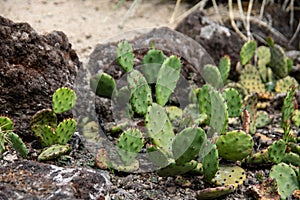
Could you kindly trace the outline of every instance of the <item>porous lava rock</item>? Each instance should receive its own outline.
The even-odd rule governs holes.
[[[51,108],[51,97],[57,88],[64,86],[72,87],[77,71],[81,64],[76,53],[72,48],[66,35],[60,31],[55,31],[41,35],[36,32],[28,23],[16,23],[6,18],[0,16],[0,115],[5,115],[12,118],[15,125],[15,132],[22,136],[25,141],[31,139],[32,133],[29,127],[30,118],[39,110],[45,108]]]

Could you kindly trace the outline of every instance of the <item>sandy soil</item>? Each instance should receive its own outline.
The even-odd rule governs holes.
[[[74,48],[77,52],[81,60],[85,61],[97,43],[108,41],[125,34],[129,31],[140,31],[146,28],[150,28],[164,26],[174,27],[176,25],[168,23],[174,9],[175,1],[164,0],[140,0],[131,13],[125,23],[122,22],[133,1],[128,1],[117,8],[117,4],[118,0],[34,0],[0,0],[0,15],[17,22],[27,22],[40,33],[49,32],[53,30],[61,30],[67,35]],[[187,4],[182,3],[179,9],[178,14],[182,13],[189,8]],[[123,28],[119,28],[124,24]]]

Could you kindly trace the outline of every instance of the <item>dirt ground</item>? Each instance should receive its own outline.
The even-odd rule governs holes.
[[[4,16],[16,22],[27,22],[36,30],[41,33],[46,32],[50,32],[53,30],[58,30],[62,31],[68,36],[71,43],[82,61],[85,61],[97,43],[109,41],[113,38],[119,37],[131,31],[140,31],[146,28],[160,27],[161,26],[175,27],[175,24],[170,24],[169,22],[175,7],[175,1],[157,0],[140,0],[136,5],[125,22],[123,20],[133,1],[127,1],[117,8],[118,0],[49,0],[0,0],[0,15]],[[178,14],[182,13],[188,9],[188,4],[181,3]]]

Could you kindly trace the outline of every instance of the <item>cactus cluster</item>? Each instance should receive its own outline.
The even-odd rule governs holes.
[[[26,146],[22,140],[17,134],[13,132],[14,130],[14,125],[10,118],[5,116],[0,116],[0,158],[2,154],[6,149],[5,145],[7,144],[7,143],[17,151],[22,157],[26,158],[28,153],[28,150]]]
[[[62,121],[58,123],[57,114],[67,111],[73,107],[76,103],[76,95],[74,91],[69,88],[63,87],[58,89],[57,89],[53,95],[52,101],[53,109],[44,109],[37,112],[32,118],[30,124],[31,128],[34,133],[35,137],[37,137],[41,143],[45,148],[41,154],[39,155],[38,160],[42,161],[55,158],[63,154],[67,153],[70,149],[70,147],[67,143],[70,139],[76,130],[77,123],[75,119],[69,118]]]

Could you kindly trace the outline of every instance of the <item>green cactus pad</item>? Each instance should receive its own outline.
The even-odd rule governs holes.
[[[210,126],[213,130],[214,132],[221,133],[225,133],[228,125],[228,112],[227,105],[222,95],[217,91],[213,89],[210,91],[211,105],[211,109]]]
[[[194,128],[190,127],[185,129],[178,134],[176,136],[172,144],[172,153],[177,165],[182,165],[187,162],[191,161],[193,159],[198,155],[201,147],[203,143],[206,139],[206,133],[200,128]]]
[[[156,166],[160,168],[162,168],[168,166],[170,163],[168,156],[162,151],[157,147],[153,145],[152,145],[147,148],[147,158]]]
[[[260,66],[262,65],[266,66],[271,60],[271,55],[270,48],[269,48],[265,46],[261,46],[257,48],[257,49],[258,65]]]
[[[235,191],[235,189],[234,185],[227,185],[225,186],[221,186],[213,188],[209,188],[203,189],[199,191],[197,191],[196,196],[197,194],[197,199],[199,200],[216,199],[228,194],[229,194]]]
[[[178,127],[180,123],[183,116],[183,110],[176,106],[166,106],[165,108],[168,116],[173,126],[174,127]]]
[[[297,89],[299,85],[298,84],[297,80],[294,78],[289,76],[285,76],[287,77],[281,79],[276,82],[275,91],[279,93],[283,93],[287,92],[292,85],[294,85]]]
[[[142,62],[143,64],[142,68],[142,72],[146,79],[149,84],[156,83],[157,79],[157,73],[160,69],[164,61],[165,57],[165,56],[162,51],[154,49],[150,49],[144,57]]]
[[[217,171],[215,178],[211,181],[217,185],[225,186],[228,185],[234,185],[235,188],[239,187],[238,186],[243,184],[246,179],[246,174],[243,168],[242,168],[238,166],[220,166],[218,172]]]
[[[14,129],[14,127],[13,123],[9,117],[1,116],[0,117],[0,133],[6,131],[10,131]]]
[[[239,117],[241,115],[242,109],[242,101],[241,97],[236,89],[232,88],[226,88],[223,93],[223,96],[227,104],[228,112],[228,116],[231,117]]]
[[[53,145],[44,149],[40,155],[37,157],[38,161],[42,161],[51,160],[56,158],[67,153],[71,150],[71,145],[68,144],[64,145],[54,144],[56,145]]]
[[[151,90],[146,80],[140,72],[135,70],[133,70],[128,74],[127,79],[128,83],[131,94],[130,102],[133,109],[137,114],[144,115],[146,114],[148,106],[152,104],[152,99]]]
[[[75,119],[66,119],[64,120],[58,124],[57,129],[56,127],[55,134],[57,139],[57,143],[63,145],[67,143],[70,139],[76,130],[76,127],[77,123]]]
[[[242,46],[240,53],[240,60],[242,65],[244,65],[248,63],[254,55],[256,50],[257,46],[256,42],[252,40],[251,40],[247,42]]]
[[[98,74],[97,74],[90,79],[90,85],[95,94],[101,97],[110,98],[111,98],[113,93],[116,88],[116,84],[115,81],[110,75],[103,72],[104,73]]]
[[[252,151],[254,144],[254,143],[251,136],[243,131],[230,131],[232,132],[228,132],[224,135],[220,135],[220,136],[217,141],[216,144],[217,145],[220,157],[224,158],[228,160],[232,160],[234,161],[241,160],[247,157]]]
[[[265,150],[262,150],[256,153],[251,155],[250,157],[246,158],[246,163],[251,165],[260,164],[267,164],[271,162],[269,156],[268,149],[263,149]]]
[[[299,183],[297,179],[297,176],[294,170],[288,165],[284,163],[280,163],[276,165],[275,165],[271,168],[269,176],[274,179],[276,179],[277,184],[278,188],[278,191],[281,197],[281,199],[285,199],[293,193],[295,189],[296,190],[299,189]]]
[[[183,111],[183,118],[189,118],[190,120],[190,125],[188,126],[197,125],[204,123],[207,118],[207,115],[205,114],[200,114],[199,111],[199,105],[197,104],[190,104],[186,106]]]
[[[133,114],[132,107],[130,103],[131,93],[128,87],[126,85],[118,90],[117,94],[113,95],[112,99],[113,109],[114,116],[116,120],[128,119],[132,119],[131,118]]]
[[[112,163],[112,168],[116,169],[118,171],[123,172],[132,173],[138,170],[139,168],[139,164],[138,160],[134,160],[136,159],[132,160],[130,164],[129,165],[125,165],[121,164],[120,166],[120,164]]]
[[[143,146],[143,138],[142,133],[137,129],[131,128],[122,133],[118,140],[116,145],[117,147],[117,151],[123,161],[124,164],[126,165],[130,165],[137,155],[141,150]]]
[[[287,76],[288,74],[288,66],[286,61],[286,57],[284,51],[280,46],[276,45],[272,46],[270,46],[271,58],[271,60],[269,64],[272,70],[276,77],[281,78],[283,78]]]
[[[223,81],[223,83],[225,83],[229,75],[231,64],[231,62],[230,57],[225,55],[226,56],[224,56],[220,59],[219,68],[220,73]]]
[[[160,105],[153,103],[152,106],[149,106],[148,109],[145,119],[145,121],[146,127],[148,131],[148,135],[154,144],[164,151],[169,155],[171,155],[171,148],[173,139],[175,136],[172,125],[167,115],[164,110]]]
[[[218,171],[219,163],[219,157],[217,148],[215,144],[213,144],[211,149],[209,153],[205,156],[202,158],[201,162],[203,166],[203,168],[204,178],[208,181],[215,177],[216,172]]]
[[[243,103],[243,107],[249,112],[250,118],[250,126],[249,130],[251,134],[255,134],[256,130],[256,123],[257,109],[257,105],[258,97],[257,93],[253,93],[251,94],[246,96]]]
[[[8,132],[7,134],[7,138],[10,144],[23,158],[27,158],[28,150],[26,146],[20,137],[16,134],[12,132]]]
[[[280,140],[273,142],[268,148],[269,157],[272,162],[277,164],[277,163],[281,162],[281,161],[284,156],[286,149],[286,144],[284,140],[280,139]]]
[[[240,83],[247,89],[250,94],[254,92],[261,93],[265,93],[266,91],[265,86],[262,81],[260,77],[260,75],[255,66],[249,64],[245,66],[241,73],[240,78]]]
[[[295,166],[300,166],[300,156],[298,154],[291,152],[287,153],[285,153],[281,161],[287,164],[291,164]]]
[[[0,132],[0,159],[2,154],[5,150],[5,140],[3,132]]]
[[[32,118],[30,124],[31,128],[34,132],[35,134],[39,135],[38,132],[39,127],[43,127],[43,126],[47,125],[53,128],[55,128],[57,125],[57,117],[55,113],[50,109],[45,109],[38,111]]]
[[[270,123],[270,121],[269,114],[265,111],[258,111],[257,113],[255,125],[258,128],[260,128],[264,127]]]
[[[290,131],[290,120],[294,111],[294,105],[293,100],[295,92],[295,87],[293,87],[289,89],[283,103],[282,111],[281,126],[284,130],[285,135],[287,135]]]
[[[207,116],[206,124],[210,124],[209,123],[211,116],[211,101],[210,92],[212,89],[212,87],[206,84],[200,88],[198,92],[199,110],[201,115],[202,114],[206,114]]]
[[[197,161],[192,160],[192,161],[185,163],[182,165],[178,165],[174,163],[171,164],[166,167],[159,169],[157,172],[158,175],[164,177],[171,176],[175,176],[187,173],[187,172],[191,171],[197,167],[198,165]]]
[[[84,136],[87,140],[87,141],[95,143],[100,143],[101,141],[101,136],[99,134],[99,127],[100,129],[98,122],[94,121],[92,121],[88,122],[82,129],[82,132]]]
[[[126,72],[130,72],[133,68],[134,64],[134,57],[133,50],[131,44],[128,43],[128,41],[123,41],[119,43],[118,42],[117,50],[116,50],[118,62],[123,70]]]
[[[179,58],[173,55],[172,55],[164,61],[158,73],[157,81],[156,86],[156,97],[157,103],[163,106],[167,103],[170,96],[174,91],[175,87],[176,89],[177,81],[179,80],[181,68],[181,63]]]
[[[215,66],[210,64],[206,64],[203,69],[201,74],[206,83],[212,86],[217,89],[219,89],[224,85],[223,82],[220,71],[219,71],[218,67]]]
[[[296,127],[299,127],[300,125],[300,110],[294,110],[293,114],[292,115],[292,121]]]
[[[57,89],[53,95],[52,99],[53,105],[53,109],[55,113],[61,113],[69,110],[73,107],[75,106],[77,97],[75,92],[71,89],[66,87],[62,87],[62,88]]]

